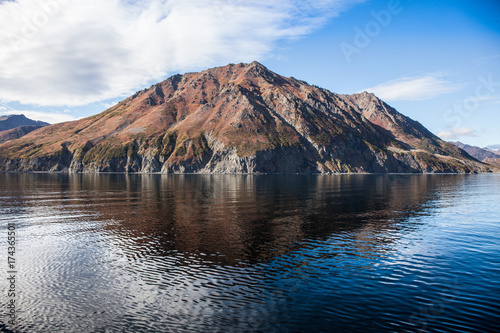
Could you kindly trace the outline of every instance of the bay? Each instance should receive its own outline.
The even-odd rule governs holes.
[[[16,324],[8,324],[7,310],[2,315],[3,330],[19,332],[495,332],[500,328],[500,175],[347,175],[325,176],[287,175],[194,175],[0,174],[0,222],[4,240],[0,247],[2,292],[0,298],[2,309],[6,309],[9,301],[7,225],[14,225],[16,234]]]

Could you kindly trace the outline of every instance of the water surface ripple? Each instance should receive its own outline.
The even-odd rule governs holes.
[[[159,175],[108,175],[0,174],[0,223],[6,239],[8,222],[15,222],[17,235],[17,323],[2,329],[16,332],[436,332],[500,332],[500,175],[353,175],[331,176]],[[7,244],[2,241],[2,292],[0,300],[4,310],[7,302]],[[3,311],[0,326],[8,321]]]

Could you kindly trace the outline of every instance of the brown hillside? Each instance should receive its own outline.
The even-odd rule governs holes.
[[[174,76],[137,93],[100,114],[80,120],[52,125],[36,130],[17,140],[6,142],[0,145],[0,169],[6,171],[131,172],[267,173],[418,172],[488,172],[491,168],[472,158],[460,149],[439,139],[420,124],[401,114],[372,94],[338,95],[293,78],[285,78],[269,70],[257,62],[213,68],[202,72]]]

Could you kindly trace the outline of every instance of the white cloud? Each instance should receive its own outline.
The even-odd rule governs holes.
[[[310,1],[290,0],[149,0],[139,1],[117,0],[18,0],[0,2],[0,99],[8,102],[17,101],[26,104],[51,105],[82,105],[130,94],[145,84],[164,79],[167,74],[234,62],[258,60],[270,52],[279,39],[302,37],[324,23],[326,19],[337,15],[345,6],[364,1],[332,0]]]
[[[457,128],[453,128],[452,130],[448,131],[443,131],[438,133],[437,136],[444,140],[449,140],[458,139],[464,137],[475,137],[477,136],[474,130],[470,128],[464,127],[461,127]]]
[[[22,114],[29,118],[33,120],[37,120],[47,122],[51,124],[74,120],[78,119],[73,116],[66,114],[54,113],[46,112],[30,111],[26,111],[14,110],[10,109],[7,111],[2,111],[2,114],[6,115],[13,114]]]
[[[370,92],[387,101],[406,100],[413,101],[430,99],[440,95],[456,91],[461,88],[461,86],[442,79],[441,79],[439,74],[428,74],[428,75],[416,77],[406,77],[393,80],[383,83],[371,88],[366,89],[366,91]]]

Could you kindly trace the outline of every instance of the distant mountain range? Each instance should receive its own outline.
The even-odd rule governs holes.
[[[480,161],[497,166],[500,166],[500,154],[491,149],[499,146],[497,145],[489,146],[485,148],[482,148],[475,146],[468,145],[461,142],[451,142],[451,143],[464,150],[472,156]]]
[[[36,121],[28,118],[23,115],[7,115],[3,116],[0,116],[0,143],[11,140],[17,139],[27,134],[36,129],[49,125],[49,123],[44,122],[40,121]]]
[[[403,115],[372,94],[366,92],[352,95],[336,94],[299,80],[278,75],[257,62],[247,64],[232,64],[200,72],[174,76],[139,92],[101,113],[84,119],[46,126],[17,139],[0,144],[0,170],[22,172],[39,171],[94,172],[234,173],[421,173],[449,172],[458,173],[490,172],[496,169],[478,161],[461,149],[440,139],[419,123]]]
[[[500,153],[500,144],[496,144],[494,145],[490,145],[486,147],[486,149],[494,151],[498,153]]]

